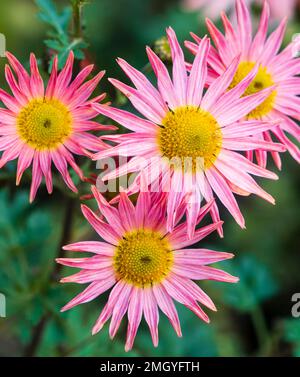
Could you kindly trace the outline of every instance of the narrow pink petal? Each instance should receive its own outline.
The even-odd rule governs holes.
[[[240,47],[243,52],[244,52],[248,51],[251,43],[252,34],[251,19],[250,15],[244,0],[238,0],[240,1],[236,1],[236,10],[238,26],[238,34],[240,41]]]
[[[107,242],[114,245],[117,245],[119,241],[119,237],[117,233],[113,230],[113,225],[108,224],[100,220],[100,218],[86,206],[82,205],[81,207],[83,214],[88,221],[98,234]]]
[[[65,266],[83,269],[92,270],[100,270],[104,268],[112,267],[112,258],[110,257],[105,256],[101,255],[96,255],[92,257],[80,258],[57,258],[56,261],[58,263]]]
[[[157,77],[157,84],[160,92],[167,106],[172,109],[176,108],[180,103],[175,92],[175,89],[169,75],[168,70],[156,54],[148,47],[146,49],[149,60],[154,72]]]
[[[128,309],[130,296],[133,288],[129,285],[125,285],[121,293],[117,299],[114,305],[111,322],[109,328],[109,334],[111,339],[113,339],[116,334],[118,330],[122,320],[127,310]]]
[[[72,76],[73,67],[74,59],[74,55],[73,51],[70,51],[65,65],[62,70],[59,74],[57,78],[57,81],[54,94],[55,96],[59,97],[63,94],[71,80]]]
[[[127,352],[132,349],[135,337],[142,317],[143,307],[143,296],[141,288],[134,287],[131,294],[130,301],[128,309],[128,325],[126,341],[125,347],[125,351]]]
[[[114,252],[114,247],[111,245],[105,242],[91,241],[82,241],[80,242],[79,242],[63,246],[63,249],[66,250],[76,252],[89,252],[97,254],[102,255],[112,256]]]
[[[205,312],[204,312],[196,302],[195,298],[191,295],[189,291],[185,290],[180,284],[178,284],[174,278],[174,274],[172,274],[172,275],[164,280],[162,284],[166,290],[169,294],[171,296],[180,303],[184,305],[196,314],[199,318],[208,323],[209,323],[209,319]]]
[[[238,224],[243,228],[245,227],[245,222],[243,217],[241,213],[235,198],[234,197],[225,180],[212,166],[210,169],[206,170],[206,176],[213,190],[216,194],[220,200],[232,215]]]
[[[144,316],[147,323],[149,327],[154,347],[158,347],[158,328],[159,316],[156,298],[155,297],[152,288],[144,288],[143,291],[143,302]]]
[[[201,193],[204,197],[207,203],[212,203],[210,211],[213,222],[220,222],[220,218],[218,206],[214,200],[214,197],[212,189],[207,180],[203,172],[198,171],[196,175],[197,184],[199,188]],[[223,236],[223,232],[222,225],[220,225],[217,230],[220,237],[222,238]],[[198,218],[198,222],[200,221]]]
[[[18,160],[17,170],[16,181],[16,185],[19,185],[20,182],[23,174],[26,169],[30,166],[34,155],[34,150],[26,145],[25,144],[20,152],[20,154]]]
[[[130,130],[136,132],[144,132],[153,136],[159,129],[157,125],[147,120],[140,118],[135,115],[125,111],[105,105],[97,104],[93,104],[92,107],[98,111],[101,114],[106,116],[114,120]]]
[[[243,121],[235,123],[232,124],[222,128],[222,132],[224,136],[224,137],[229,138],[238,137],[242,137],[254,135],[271,129],[275,127],[279,124],[280,120],[276,121],[264,121],[251,120],[247,121]]]
[[[111,316],[116,302],[117,301],[126,285],[127,284],[122,281],[118,281],[111,291],[107,302],[96,322],[92,330],[92,334],[94,335],[100,331],[106,322]]]
[[[14,113],[18,114],[22,106],[21,105],[17,100],[2,89],[0,89],[0,99],[6,107]]]
[[[69,174],[67,167],[67,163],[65,157],[63,157],[59,151],[55,150],[54,150],[49,153],[51,153],[51,157],[55,166],[62,176],[66,184],[73,192],[77,192],[77,189],[74,184]]]
[[[162,311],[169,319],[176,333],[180,338],[182,335],[180,324],[176,308],[170,296],[162,285],[156,285],[154,286],[153,287],[153,293],[159,306]]]
[[[159,92],[151,83],[146,77],[146,76],[136,69],[130,65],[124,60],[118,57],[117,61],[118,63],[140,92],[141,91],[145,95],[151,97],[151,101],[155,101],[155,108],[158,110],[161,117],[165,117],[164,116],[168,110],[168,109],[161,96]]]
[[[115,230],[118,234],[121,237],[125,230],[121,222],[119,213],[118,209],[110,205],[103,196],[97,189],[96,186],[92,186],[91,189],[94,196],[97,202],[99,210],[104,216],[109,224],[113,225],[113,226]]]
[[[266,43],[265,44],[263,51],[260,57],[259,58],[262,64],[265,65],[268,63],[269,59],[277,53],[282,43],[286,27],[286,25],[287,21],[286,16],[281,22],[277,29],[270,35]]]
[[[187,103],[192,105],[199,106],[201,102],[203,91],[204,85],[206,81],[207,71],[207,58],[210,46],[209,40],[205,36],[198,46],[198,50],[196,56],[192,65],[192,68],[188,79],[187,96]]]
[[[250,161],[246,158],[245,157],[238,153],[227,150],[223,149],[225,150],[222,150],[218,157],[218,160],[225,161],[230,165],[233,166],[239,170],[242,170],[251,174],[258,176],[276,180],[278,179],[278,176],[274,173],[259,166]]]
[[[108,267],[109,268],[101,268],[101,270],[90,270],[92,269],[86,270],[82,270],[77,273],[61,279],[60,282],[63,283],[70,283],[85,284],[90,283],[94,281],[99,281],[104,280],[111,279],[114,275],[115,274],[113,269]]]
[[[44,84],[39,72],[38,68],[37,61],[34,54],[32,52],[30,55],[30,64],[31,76],[30,80],[31,92],[33,97],[43,97],[44,95]]]
[[[264,47],[264,44],[266,37],[268,29],[268,23],[270,11],[268,2],[264,0],[263,8],[258,28],[257,32],[253,40],[251,48],[250,56],[259,56],[259,55]]]
[[[228,88],[232,81],[239,63],[240,56],[237,56],[232,62],[223,74],[218,77],[208,88],[202,100],[201,105],[204,109],[209,110],[211,107],[220,97],[226,90]]]
[[[115,278],[113,277],[104,281],[96,281],[91,283],[84,291],[79,294],[60,310],[63,312],[70,309],[75,306],[85,303],[89,302],[100,295],[107,290],[110,289],[115,282]]]
[[[169,193],[167,204],[167,228],[169,232],[171,232],[175,224],[176,214],[176,212],[183,198],[183,191],[182,184],[183,178],[181,169],[175,169],[171,179],[171,189]]]
[[[74,94],[67,102],[68,106],[73,109],[74,108],[75,108],[80,104],[81,104],[88,99],[97,86],[100,80],[101,80],[105,73],[105,71],[101,71],[94,77],[90,80],[84,83],[81,87],[77,89],[76,93],[76,97]]]
[[[208,249],[200,249],[180,249],[175,251],[174,254],[175,261],[177,264],[181,264],[203,265],[215,263],[219,262],[223,260],[234,258],[234,254],[230,253],[223,252],[219,252]]]
[[[42,179],[42,172],[39,163],[39,159],[36,151],[35,154],[33,158],[32,177],[32,179],[30,191],[30,196],[29,200],[31,204],[34,200],[38,189],[41,183]]]
[[[20,90],[28,97],[31,96],[30,83],[30,77],[28,73],[22,65],[15,56],[8,52],[6,52],[6,56],[10,64],[16,73],[18,78]]]
[[[126,193],[122,192],[120,192],[120,196],[119,207],[118,207],[120,218],[124,228],[128,231],[132,230],[132,229],[136,228],[135,213],[135,208],[133,204],[129,198],[128,197]]]
[[[136,109],[148,119],[156,124],[160,124],[166,113],[166,111],[163,111],[159,106],[158,110],[155,103],[149,94],[147,95],[125,84],[118,80],[109,78],[109,81],[120,91],[127,97]]]
[[[141,175],[141,177],[140,192],[137,199],[135,210],[136,224],[139,226],[143,227],[145,218],[148,216],[151,206],[151,199],[150,194],[148,190],[148,187],[145,174],[144,174],[142,170]]]
[[[58,61],[57,54],[53,59],[51,72],[49,80],[47,86],[45,96],[46,94],[46,97],[52,98],[54,94],[55,89],[57,80]]]
[[[269,87],[254,94],[240,98],[239,100],[235,100],[234,102],[230,102],[230,96],[228,102],[224,101],[225,95],[218,105],[212,111],[213,115],[217,118],[218,122],[223,126],[225,126],[242,119],[265,100],[271,93],[274,89],[274,87]],[[239,85],[234,88],[233,91]],[[231,105],[228,110],[228,106]],[[227,106],[227,112],[225,110]]]
[[[157,148],[157,144],[154,138],[152,139],[149,138],[146,142],[141,143],[137,140],[132,140],[121,144],[115,147],[104,150],[97,153],[93,155],[93,160],[97,160],[113,156],[132,156],[143,155],[151,151],[156,152]]]
[[[264,141],[262,140],[258,140],[253,137],[247,137],[239,138],[235,137],[237,138],[224,138],[222,142],[223,148],[231,150],[244,151],[256,149],[262,149],[268,151],[284,152],[286,151],[286,147],[282,144]]]
[[[85,67],[78,73],[78,74],[67,89],[66,90],[62,97],[64,101],[68,102],[72,96],[73,96],[76,91],[81,85],[84,81],[89,75],[92,71],[94,66],[93,65],[89,65]]]
[[[187,74],[185,65],[185,61],[184,57],[183,52],[179,44],[175,32],[170,26],[167,30],[167,35],[169,43],[171,50],[173,65],[173,82],[175,91],[176,91],[179,102],[179,105],[186,105],[187,83]]]
[[[181,266],[177,265],[173,267],[174,273],[186,278],[197,280],[212,280],[231,283],[236,283],[239,279],[235,277],[230,274],[218,269],[212,267],[191,265],[189,266],[179,265]]]
[[[257,195],[271,203],[275,204],[274,198],[260,187],[258,185],[253,178],[244,171],[243,170],[239,170],[234,166],[224,161],[219,160],[215,162],[216,168],[231,182],[239,187],[243,190]]]
[[[172,281],[174,282],[190,293],[193,298],[197,301],[208,308],[216,312],[216,308],[213,302],[210,298],[197,284],[190,280],[184,277],[178,276],[180,275],[173,274],[172,277]]]
[[[175,228],[172,233],[168,234],[166,238],[171,244],[173,249],[176,250],[180,249],[198,242],[204,238],[217,229],[223,223],[221,222],[217,222],[198,229],[196,229],[194,236],[190,239],[187,238],[187,230],[186,226]]]
[[[52,192],[53,186],[52,181],[51,162],[51,158],[49,153],[48,152],[48,151],[41,151],[38,153],[39,163],[40,167],[45,178],[47,190],[50,195]]]
[[[7,64],[5,67],[5,76],[8,83],[13,94],[13,95],[20,105],[24,106],[28,101],[28,99],[20,90],[19,85],[18,85],[14,76],[9,66]]]

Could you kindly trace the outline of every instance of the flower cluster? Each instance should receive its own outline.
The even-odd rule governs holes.
[[[7,54],[9,64],[5,68],[5,73],[12,95],[0,89],[0,97],[5,107],[0,110],[0,169],[11,160],[18,159],[16,178],[18,185],[25,170],[32,165],[31,202],[34,198],[44,176],[48,193],[52,192],[52,162],[70,189],[77,191],[68,171],[68,164],[82,180],[89,181],[75,161],[74,155],[84,156],[92,160],[125,157],[127,161],[102,176],[102,183],[134,173],[133,181],[109,202],[96,186],[92,185],[92,195],[98,206],[97,213],[82,204],[82,213],[103,241],[80,241],[64,247],[68,251],[93,253],[91,257],[71,258],[58,258],[57,263],[81,270],[61,281],[90,284],[61,310],[67,310],[77,305],[91,301],[109,289],[109,298],[93,328],[93,334],[97,333],[111,317],[109,334],[114,337],[126,312],[129,319],[125,350],[131,349],[143,315],[149,327],[154,346],[158,344],[159,309],[168,317],[177,334],[181,336],[180,323],[173,300],[186,306],[205,322],[210,320],[199,304],[216,311],[214,303],[194,281],[207,279],[233,283],[239,280],[224,271],[208,265],[234,257],[231,253],[219,252],[201,248],[188,248],[216,230],[222,238],[223,232],[219,211],[219,201],[228,210],[240,227],[245,228],[245,221],[235,197],[254,194],[273,204],[275,199],[257,183],[253,176],[271,179],[279,179],[276,174],[267,169],[267,156],[270,152],[277,167],[281,168],[280,153],[287,151],[299,162],[299,150],[286,134],[291,135],[299,141],[299,127],[295,121],[299,119],[300,59],[293,56],[291,45],[280,51],[286,23],[285,18],[275,31],[268,36],[269,5],[265,1],[257,33],[252,37],[251,15],[244,0],[236,0],[237,23],[231,23],[223,12],[224,35],[208,18],[207,26],[214,45],[207,36],[201,38],[192,33],[195,42],[184,42],[194,56],[192,63],[188,63],[174,31],[170,26],[163,44],[169,48],[172,64],[171,73],[157,54],[149,46],[145,49],[156,79],[156,86],[141,72],[122,59],[116,61],[134,85],[132,86],[115,79],[108,79],[127,98],[140,115],[101,103],[106,94],[89,98],[103,76],[103,71],[85,83],[93,67],[88,65],[72,80],[73,56],[71,52],[64,68],[58,74],[56,57],[46,87],[40,75],[35,55],[30,56],[30,75],[12,54]],[[116,129],[93,120],[99,114],[116,122],[129,132],[122,134],[96,135],[99,131]],[[210,214],[213,223],[202,227],[197,226],[206,214]]]

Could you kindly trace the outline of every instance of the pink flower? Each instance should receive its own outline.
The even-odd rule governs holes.
[[[203,9],[205,16],[209,17],[215,20],[219,18],[221,11],[230,11],[234,8],[235,0],[183,0],[183,7],[188,10],[194,10],[192,11]],[[286,16],[290,18],[292,17],[298,0],[284,0],[286,1],[278,0],[270,0],[268,1],[271,11],[271,17],[275,19],[280,19]],[[264,4],[264,0],[245,0],[248,5],[252,3],[260,5]]]
[[[7,57],[10,64],[5,67],[6,79],[12,92],[12,96],[0,88],[0,98],[7,109],[0,109],[0,151],[4,151],[0,160],[0,169],[9,161],[18,159],[16,184],[18,185],[25,170],[32,165],[32,181],[30,193],[30,203],[34,200],[38,188],[44,175],[48,192],[52,193],[52,175],[51,166],[52,162],[62,176],[66,184],[73,192],[77,191],[68,171],[69,164],[82,180],[83,174],[72,154],[91,156],[91,151],[95,152],[104,149],[105,145],[100,139],[85,131],[104,129],[108,130],[112,127],[103,126],[91,120],[98,113],[89,106],[105,98],[105,94],[89,100],[88,99],[104,74],[104,70],[87,82],[83,83],[87,76],[91,73],[93,66],[88,66],[81,71],[73,81],[71,81],[74,56],[71,51],[65,66],[59,74],[57,70],[57,56],[54,60],[51,75],[46,88],[40,75],[34,53],[30,57],[30,76],[17,59],[11,54],[7,52]],[[10,67],[14,70],[15,76]]]
[[[158,90],[153,86],[145,76],[122,59],[118,59],[119,64],[137,88],[133,88],[115,79],[109,79],[119,90],[127,96],[134,106],[146,118],[141,118],[128,112],[100,104],[93,105],[94,109],[118,122],[133,132],[122,135],[113,135],[102,138],[115,141],[118,145],[105,151],[95,154],[94,159],[120,155],[133,157],[129,162],[105,175],[102,180],[112,179],[130,172],[144,171],[150,184],[163,184],[170,177],[171,181],[167,204],[168,220],[168,230],[171,231],[174,225],[174,219],[181,205],[185,206],[187,212],[188,234],[192,237],[200,209],[200,203],[203,196],[208,203],[213,197],[213,191],[229,211],[241,227],[244,227],[244,219],[232,192],[244,195],[256,194],[274,204],[274,199],[258,186],[250,174],[261,176],[272,179],[277,179],[276,175],[250,162],[236,151],[251,151],[258,148],[275,152],[285,151],[283,145],[262,140],[255,136],[276,126],[276,122],[265,122],[253,120],[237,123],[265,100],[275,88],[271,87],[247,97],[240,98],[256,74],[258,67],[254,68],[243,81],[231,90],[227,90],[236,72],[238,60],[234,60],[228,69],[203,93],[204,86],[207,79],[207,57],[210,46],[208,38],[204,38],[198,48],[189,76],[187,74],[183,53],[179,45],[174,31],[170,27],[167,32],[173,58],[173,80],[171,80],[167,69],[155,53],[148,46],[147,53],[157,79]],[[174,159],[186,162],[187,159],[193,163],[190,169],[182,169],[182,165],[173,166]],[[140,185],[140,174],[129,188],[129,193],[138,192]],[[220,221],[218,208],[215,202],[212,206],[212,216],[214,221]],[[159,164],[162,169],[156,169]]]
[[[220,32],[211,21],[207,19],[207,26],[216,48],[211,48],[208,60],[210,67],[210,76],[208,82],[213,82],[218,76],[223,74],[230,65],[233,59],[238,57],[239,65],[230,87],[234,87],[251,71],[255,64],[260,65],[257,74],[246,90],[244,94],[252,94],[274,85],[274,89],[269,95],[266,100],[254,109],[247,117],[251,119],[266,121],[276,120],[281,123],[270,131],[264,131],[257,134],[257,138],[268,142],[272,141],[271,134],[283,144],[296,161],[300,162],[300,155],[298,147],[287,137],[286,133],[292,135],[296,140],[300,141],[300,131],[299,127],[292,118],[299,119],[300,93],[300,80],[298,76],[300,72],[300,59],[295,57],[293,42],[279,53],[286,26],[286,18],[282,21],[276,30],[266,39],[268,27],[269,11],[269,4],[265,2],[256,36],[252,37],[251,17],[244,1],[240,0],[236,4],[237,28],[233,27],[223,12],[221,17],[224,25],[225,35]],[[258,164],[264,168],[267,163],[267,152],[259,147],[255,153]],[[197,45],[187,41],[186,45],[195,55],[198,50],[197,44],[202,40],[194,35]],[[275,163],[280,170],[281,160],[279,154],[272,150],[271,154]],[[252,160],[253,154],[250,150],[247,156]]]
[[[183,211],[178,212],[175,222],[175,227],[172,233],[167,232],[165,193],[153,194],[144,191],[139,194],[135,207],[124,192],[121,193],[118,208],[111,206],[93,185],[92,190],[103,218],[97,215],[84,205],[82,207],[83,214],[104,242],[92,241],[84,241],[65,246],[63,250],[90,252],[95,256],[80,258],[60,258],[56,261],[63,265],[82,269],[75,274],[60,280],[64,282],[89,283],[88,287],[69,302],[61,311],[67,310],[77,305],[91,301],[106,291],[112,288],[107,302],[93,328],[92,333],[95,334],[100,331],[106,322],[111,318],[109,329],[110,338],[114,337],[126,312],[128,317],[128,328],[125,348],[126,352],[131,349],[143,315],[149,327],[154,346],[158,346],[158,336],[159,308],[168,317],[178,336],[181,336],[180,323],[173,299],[186,306],[205,322],[209,322],[208,316],[197,302],[212,310],[216,310],[214,303],[200,287],[192,281],[206,279],[232,283],[239,281],[236,277],[207,265],[231,258],[233,254],[202,249],[184,249],[188,246],[201,240],[219,227],[222,223],[216,223],[197,229],[192,239],[187,239],[187,226],[185,221],[178,225],[183,215]],[[201,209],[196,221],[199,223],[212,206],[211,202]]]

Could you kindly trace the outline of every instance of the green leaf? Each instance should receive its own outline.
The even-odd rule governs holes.
[[[300,357],[300,320],[298,319],[289,319],[285,321],[284,326],[284,338],[287,342],[292,344],[293,350],[293,355],[297,357]]]
[[[40,9],[38,16],[41,20],[51,26],[53,28],[46,33],[50,38],[44,41],[45,45],[56,52],[58,56],[58,69],[62,69],[65,64],[70,51],[73,51],[76,59],[80,60],[84,59],[84,54],[82,50],[89,45],[80,38],[76,38],[74,39],[70,37],[68,29],[72,14],[71,7],[66,7],[60,14],[54,5],[52,0],[36,0],[36,3]],[[53,59],[49,66],[49,72],[52,70]]]
[[[222,300],[227,304],[243,312],[248,312],[263,301],[273,296],[277,292],[278,288],[277,284],[267,267],[256,259],[254,256],[244,255],[229,263],[223,262],[223,267],[232,274],[239,277],[240,281],[236,284],[218,284],[218,288],[220,289]]]
[[[47,23],[55,29],[55,30],[61,37],[67,34],[67,30],[71,17],[71,8],[67,7],[60,13],[58,12],[53,3],[52,0],[36,0],[36,4],[40,9],[38,16],[43,22]]]

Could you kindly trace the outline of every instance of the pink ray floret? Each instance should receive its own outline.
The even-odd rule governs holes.
[[[170,190],[167,201],[168,221],[168,230],[172,231],[173,223],[180,206],[185,205],[187,217],[189,238],[193,236],[196,220],[200,210],[200,203],[203,197],[207,203],[216,195],[241,227],[245,227],[245,222],[233,193],[244,195],[255,194],[272,203],[274,199],[259,186],[250,175],[254,175],[277,180],[276,175],[246,159],[240,152],[257,150],[257,148],[275,153],[286,151],[283,144],[260,139],[260,134],[278,126],[278,121],[245,120],[240,122],[246,115],[264,101],[274,88],[271,87],[254,94],[242,97],[242,95],[257,72],[257,65],[234,89],[228,89],[238,67],[239,57],[233,60],[229,66],[212,84],[204,94],[204,88],[207,81],[207,61],[211,47],[209,41],[205,36],[197,48],[196,55],[188,75],[183,53],[172,28],[168,28],[167,34],[172,54],[173,65],[172,79],[166,67],[156,54],[147,46],[147,52],[149,60],[157,79],[157,88],[139,71],[122,59],[118,59],[118,63],[133,83],[135,88],[114,79],[110,80],[119,90],[127,96],[133,105],[144,117],[137,116],[132,113],[109,106],[98,104],[92,105],[95,110],[119,123],[132,132],[122,135],[106,136],[102,138],[113,141],[119,145],[93,155],[95,160],[113,156],[126,156],[131,158],[129,162],[105,175],[104,180],[113,179],[130,172],[138,173],[134,182],[129,188],[128,193],[137,192],[140,188],[140,172],[143,171],[147,177],[149,186],[167,180],[170,176],[172,190]],[[206,168],[198,170],[196,175],[188,176],[181,170],[176,170],[164,163],[164,156],[158,141],[159,136],[163,129],[162,124],[166,118],[183,109],[208,113],[214,118],[218,125],[221,144],[213,162]],[[215,202],[210,211],[215,222],[220,220],[218,207]],[[157,175],[157,167],[160,163],[162,166],[161,173]],[[189,142],[194,144],[196,139],[190,138]],[[193,132],[192,125],[186,130]],[[222,229],[217,230],[222,236]],[[208,127],[205,132],[210,132]]]
[[[239,56],[239,62],[255,62],[268,72],[275,86],[276,94],[272,108],[258,118],[264,121],[275,121],[279,122],[277,127],[257,133],[256,137],[263,141],[269,142],[273,137],[285,146],[290,155],[299,163],[300,159],[300,151],[296,143],[300,141],[300,129],[295,120],[299,120],[300,92],[300,61],[299,54],[300,48],[298,40],[293,41],[280,51],[286,27],[287,19],[283,18],[276,30],[268,36],[268,26],[271,6],[277,4],[276,9],[282,8],[289,2],[275,1],[269,2],[265,1],[257,31],[254,36],[252,32],[251,15],[244,0],[236,0],[236,24],[232,24],[223,11],[221,16],[225,32],[224,36],[211,20],[207,19],[207,26],[215,46],[211,48],[208,58],[209,68],[208,84],[212,82],[226,71],[234,59]],[[254,155],[250,150],[246,152],[251,161],[255,155],[258,164],[266,168],[268,151],[262,148],[257,148]],[[201,38],[192,33],[196,43],[186,42],[186,46],[196,55]],[[269,151],[277,167],[281,169],[282,163],[278,151]]]
[[[162,193],[155,194],[146,191],[140,192],[135,207],[126,194],[122,191],[118,207],[111,206],[97,190],[93,185],[92,190],[97,202],[102,218],[83,204],[82,209],[83,214],[103,241],[83,241],[65,246],[64,250],[75,252],[88,252],[94,255],[90,257],[74,258],[60,258],[56,261],[62,265],[79,268],[79,272],[61,280],[63,282],[72,282],[89,285],[65,306],[62,311],[68,310],[77,305],[86,303],[96,298],[106,291],[110,290],[109,298],[91,332],[95,334],[101,330],[106,322],[110,319],[109,333],[111,338],[115,336],[123,318],[127,312],[128,326],[125,349],[129,351],[132,347],[143,315],[149,327],[154,346],[158,346],[158,333],[159,309],[167,316],[178,336],[182,335],[177,311],[174,304],[174,300],[186,306],[205,322],[209,322],[209,318],[199,304],[203,305],[212,310],[216,310],[215,305],[209,297],[193,280],[202,280],[206,279],[232,283],[237,282],[237,278],[217,268],[208,266],[213,263],[232,258],[234,254],[209,250],[204,248],[188,249],[190,245],[198,242],[220,227],[221,223],[214,223],[197,229],[192,239],[187,238],[187,223],[182,221],[183,212],[177,216],[172,234],[167,231],[166,205],[166,195]],[[143,275],[150,267],[153,278],[146,277],[142,284],[138,284],[127,277],[131,274],[130,268],[136,268],[130,261],[123,267],[127,270],[125,275],[117,272],[118,261],[122,256],[118,250],[120,243],[128,242],[131,232],[136,232],[140,235],[147,234],[159,235],[159,242],[168,244],[168,252],[172,257],[172,262],[167,269],[164,265],[157,267],[165,270],[158,280],[156,267],[152,266],[153,261],[160,259],[160,253],[164,253],[163,248],[154,249],[145,245],[140,249],[122,249],[121,254],[129,253],[133,259],[142,249],[141,260],[137,260],[137,264],[144,263],[142,272],[138,271],[138,277],[143,279]],[[210,211],[213,201],[202,208],[198,217],[198,223]]]
[[[0,168],[10,161],[18,159],[17,167],[16,182],[19,186],[24,171],[32,165],[32,180],[30,194],[30,203],[34,200],[37,191],[44,176],[48,192],[52,193],[52,164],[58,170],[68,187],[73,191],[77,191],[68,171],[68,164],[82,180],[84,174],[74,159],[74,155],[81,155],[91,157],[91,152],[102,151],[106,147],[102,140],[87,131],[114,129],[110,126],[104,126],[92,120],[98,113],[90,107],[104,98],[105,93],[89,100],[90,96],[104,75],[104,70],[88,81],[84,82],[93,69],[93,65],[86,66],[72,81],[72,74],[74,58],[73,52],[70,52],[66,63],[62,70],[58,73],[57,64],[57,57],[54,58],[51,74],[47,85],[45,86],[39,71],[34,53],[30,57],[30,75],[12,53],[7,53],[8,64],[5,68],[5,76],[11,90],[12,95],[0,88],[0,98],[6,108],[0,109],[0,151],[3,151],[0,161]]]

